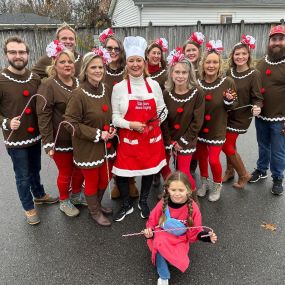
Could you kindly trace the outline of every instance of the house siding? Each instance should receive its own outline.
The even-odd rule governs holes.
[[[112,16],[112,23],[114,27],[118,26],[122,27],[135,26],[140,26],[140,18],[139,9],[134,3],[132,0],[118,0],[114,9]]]

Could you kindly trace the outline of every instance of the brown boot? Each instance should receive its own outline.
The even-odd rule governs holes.
[[[120,194],[119,190],[117,186],[116,179],[116,177],[114,177],[114,186],[111,192],[111,198],[114,199],[120,198]]]
[[[237,152],[236,154],[229,156],[229,158],[234,168],[237,172],[239,177],[237,182],[233,184],[233,187],[240,189],[244,188],[244,187],[249,180],[250,180],[251,176],[247,171],[245,168],[244,164],[239,154]]]
[[[101,204],[105,191],[106,190],[98,190],[98,194],[97,192],[99,202],[101,206],[101,211],[105,214],[112,214],[113,212],[112,208],[102,206],[102,202]]]
[[[104,216],[101,210],[101,206],[98,199],[98,195],[96,194],[91,196],[86,196],[86,200],[88,205],[88,208],[90,212],[92,219],[96,221],[99,225],[106,226],[111,226],[111,222],[109,221],[107,217]]]
[[[227,168],[222,179],[222,182],[227,182],[233,179],[234,179],[234,170],[233,166],[230,161],[227,155]]]
[[[136,186],[136,182],[134,177],[130,177],[129,180],[129,196],[133,198],[135,198],[139,197],[139,193],[137,188]]]

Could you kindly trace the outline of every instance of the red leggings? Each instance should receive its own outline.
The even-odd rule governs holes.
[[[81,171],[84,177],[85,181],[85,189],[84,193],[86,196],[90,196],[95,195],[98,191],[99,190],[105,190],[107,187],[108,183],[107,166],[105,161],[100,167],[93,168],[89,169],[81,169]],[[109,170],[109,174],[110,180],[112,177],[111,170],[112,168],[112,164],[114,164],[110,161],[108,161]]]
[[[226,134],[226,140],[224,144],[222,149],[224,153],[228,156],[230,155],[234,155],[236,152],[236,141],[239,135],[238,133],[228,132]]]
[[[59,173],[58,172],[57,184],[59,191],[60,200],[65,200],[69,198],[69,192],[70,182],[72,186],[72,193],[76,194],[80,192],[81,191],[81,187],[84,180],[83,176],[80,170],[74,165],[73,160],[73,153],[71,152],[55,152],[53,156],[53,158],[58,169]]]
[[[196,189],[196,185],[195,181],[192,176],[189,169],[192,157],[192,155],[184,155],[178,154],[177,157],[177,169],[187,175],[190,182],[191,183],[192,191],[195,191]],[[166,151],[166,156],[167,164],[161,171],[161,173],[164,179],[164,181],[171,172],[171,170],[169,166],[170,156],[171,155],[167,152]]]
[[[220,160],[220,155],[222,148],[222,146],[218,146],[210,145],[204,143],[198,142],[197,145],[197,153],[199,161],[199,165],[201,177],[209,178],[208,169],[208,160],[210,165],[210,166],[213,176],[213,181],[217,183],[221,183],[222,181],[222,168]]]

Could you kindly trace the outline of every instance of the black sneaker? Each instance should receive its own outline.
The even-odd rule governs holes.
[[[263,172],[257,169],[256,169],[252,172],[251,176],[252,175],[251,179],[247,182],[252,183],[254,183],[260,180],[260,179],[264,179],[268,177],[266,176],[268,176],[266,172]]]
[[[282,179],[273,179],[273,186],[271,190],[271,193],[275,195],[282,195],[283,193],[283,188],[282,181],[283,183]]]
[[[150,214],[150,210],[147,204],[148,203],[143,202],[139,202],[138,205],[138,207],[141,212],[140,214],[143,219],[147,219],[148,218]]]
[[[113,220],[118,222],[123,220],[127,214],[128,215],[131,214],[134,210],[134,209],[132,205],[127,205],[129,206],[124,206],[114,215]]]

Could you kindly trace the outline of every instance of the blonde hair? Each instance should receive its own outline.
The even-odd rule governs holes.
[[[66,49],[62,51],[55,57],[57,58],[53,58],[52,61],[51,65],[46,67],[46,72],[48,75],[48,77],[55,77],[57,73],[55,67],[56,64],[59,58],[62,54],[66,54],[73,63],[74,65],[75,63],[75,59],[74,54],[70,51]]]
[[[145,78],[150,76],[148,70],[147,66],[146,61],[147,60],[143,59],[144,60],[144,64],[143,77]],[[127,69],[127,65],[126,64],[123,76],[123,79],[128,79],[129,74]]]
[[[248,44],[244,44],[240,42],[234,46],[232,51],[231,52],[228,60],[228,64],[230,68],[236,68],[237,66],[234,61],[233,58],[233,54],[234,56],[235,51],[241,48],[245,48],[247,51],[249,55],[249,57],[247,63],[247,64],[250,69],[252,66],[252,60],[251,51]]]
[[[77,38],[77,34],[75,30],[69,25],[65,22],[61,25],[60,25],[56,31],[56,38],[59,39],[59,33],[63,30],[67,30],[71,31],[74,35],[75,37],[75,41]]]
[[[104,69],[104,73],[103,80],[106,72],[106,67],[103,61],[102,57],[92,52],[90,52],[84,55],[80,71],[80,73],[78,77],[81,82],[83,82],[87,80],[86,71],[88,67],[88,66],[92,60],[96,58],[100,58],[102,61]]]
[[[201,80],[203,80],[205,79],[205,75],[204,66],[206,60],[208,56],[209,55],[213,53],[218,55],[219,59],[219,66],[218,75],[217,73],[218,78],[221,78],[223,76],[224,72],[223,60],[220,54],[213,50],[209,51],[205,51],[203,55],[199,65],[199,76]]]
[[[183,64],[188,72],[189,73],[187,81],[187,89],[191,90],[193,87],[197,87],[196,77],[193,65],[187,58],[184,58],[177,63],[179,63]],[[174,89],[175,85],[173,81],[172,76],[173,70],[175,65],[169,65],[168,67],[167,76],[167,80],[165,84],[165,87],[167,91],[170,91]]]
[[[167,208],[168,204],[168,201],[170,196],[168,190],[171,183],[175,181],[179,181],[183,183],[187,189],[188,193],[187,194],[187,200],[186,202],[188,206],[188,217],[187,221],[190,228],[193,224],[192,213],[193,215],[193,208],[192,201],[193,203],[192,188],[190,182],[186,174],[182,172],[178,171],[175,171],[168,176],[164,184],[164,189],[163,200],[163,204],[162,206],[163,210],[162,214],[159,219],[159,223],[160,227],[166,220],[166,217],[165,212]]]

